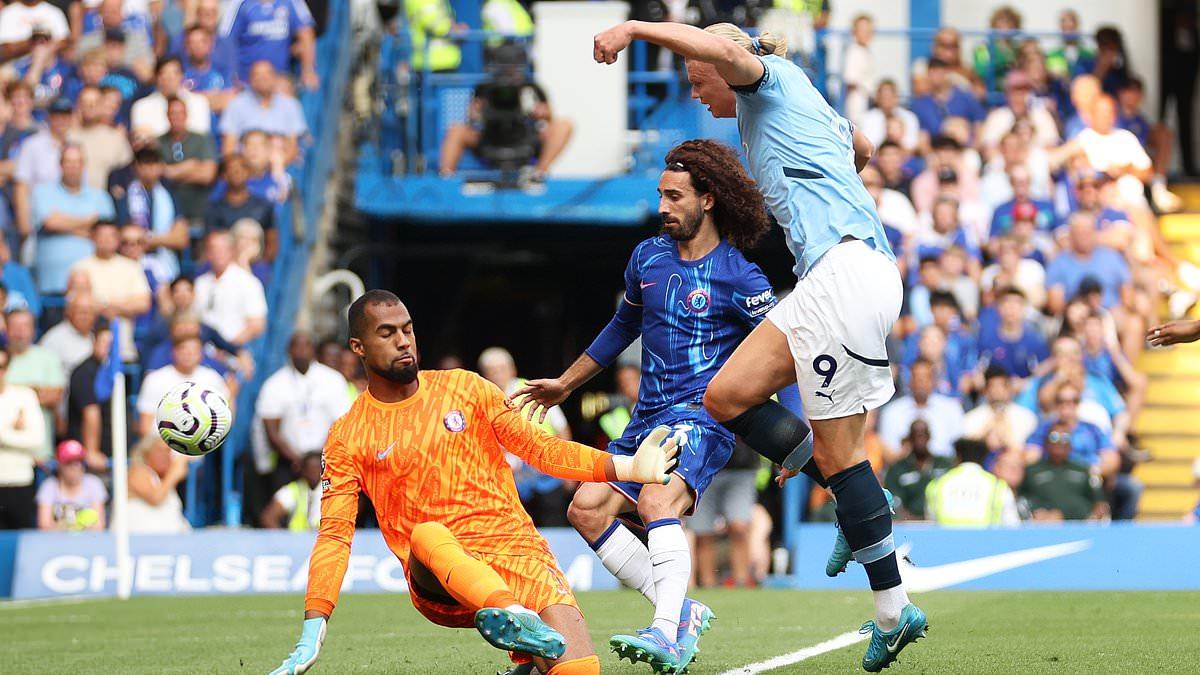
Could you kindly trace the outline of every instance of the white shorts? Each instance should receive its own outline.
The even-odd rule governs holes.
[[[901,308],[903,290],[898,268],[892,260],[857,239],[837,244],[825,254],[787,297],[768,313],[767,318],[786,335],[795,362],[797,382],[807,418],[812,419],[831,419],[863,413],[881,406],[891,399],[895,391],[885,343]]]

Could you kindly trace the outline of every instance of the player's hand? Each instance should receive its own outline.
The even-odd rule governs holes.
[[[639,446],[637,451],[632,457],[613,455],[612,460],[617,480],[647,484],[668,484],[671,478],[670,474],[677,464],[678,442],[669,426],[658,426],[648,434]]]
[[[1147,334],[1147,339],[1152,346],[1163,346],[1195,341],[1200,338],[1200,321],[1192,320],[1174,321],[1151,328]]]
[[[800,474],[800,471],[791,469],[778,465],[777,464],[779,471],[775,481],[777,485],[782,488],[786,482],[786,481],[795,476]]]
[[[522,417],[539,424],[544,422],[548,409],[565,401],[569,396],[571,392],[562,381],[556,378],[548,378],[527,381],[524,386],[515,391],[509,401],[511,406],[519,410]]]
[[[317,659],[320,649],[325,638],[327,622],[325,618],[318,617],[304,620],[301,637],[294,650],[275,670],[271,671],[269,675],[296,675],[307,672]]]
[[[632,27],[629,22],[625,22],[596,35],[594,39],[594,60],[598,63],[613,64],[617,59],[617,55],[629,46],[632,41]]]

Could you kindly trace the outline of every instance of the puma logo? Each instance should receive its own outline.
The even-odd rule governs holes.
[[[813,393],[819,397],[823,397],[829,399],[831,405],[835,404],[834,398],[830,394],[821,391],[817,391]]]

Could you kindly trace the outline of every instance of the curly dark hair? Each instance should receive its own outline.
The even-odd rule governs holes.
[[[712,140],[700,139],[685,141],[668,152],[665,159],[669,171],[687,171],[694,188],[700,194],[712,194],[714,198],[713,217],[720,235],[741,251],[754,247],[766,234],[770,227],[770,221],[763,197],[758,191],[756,182],[748,175],[732,147]]]

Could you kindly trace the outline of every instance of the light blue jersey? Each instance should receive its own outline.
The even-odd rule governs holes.
[[[852,124],[830,107],[800,67],[783,58],[774,55],[760,57],[765,75],[754,85],[733,88],[738,93],[737,122],[751,172],[775,218],[785,230],[788,246],[797,260],[794,270],[798,278],[803,278],[828,250],[849,235],[895,260],[872,199],[862,183],[855,168]]]

